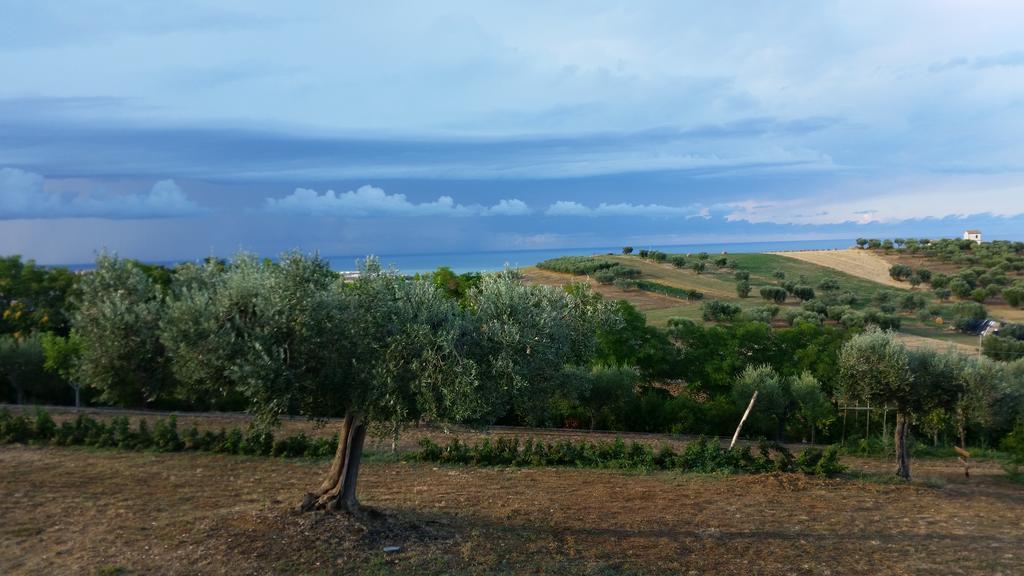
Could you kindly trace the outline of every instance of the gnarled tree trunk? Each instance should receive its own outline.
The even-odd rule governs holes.
[[[359,505],[356,495],[356,487],[367,429],[366,422],[362,414],[350,411],[346,415],[338,437],[338,446],[333,460],[325,478],[316,492],[307,494],[299,509],[303,511],[316,510],[342,510],[350,513],[356,511]]]
[[[909,425],[909,419],[905,413],[898,411],[896,416],[895,435],[895,448],[897,463],[897,476],[905,480],[910,480],[911,476],[908,450],[907,443],[907,436]]]

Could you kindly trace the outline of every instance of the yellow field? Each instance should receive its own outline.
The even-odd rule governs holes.
[[[892,279],[889,275],[890,263],[883,258],[870,251],[854,249],[832,250],[779,252],[775,254],[807,262],[826,267],[892,287],[906,289],[908,285]]]

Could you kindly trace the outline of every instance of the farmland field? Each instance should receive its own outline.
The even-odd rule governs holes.
[[[848,459],[858,474],[841,479],[821,479],[799,475],[715,476],[549,468],[528,469],[452,467],[378,460],[366,463],[360,492],[363,503],[379,512],[355,521],[342,515],[298,514],[290,509],[324,470],[325,462],[188,453],[162,454],[11,445],[0,447],[0,534],[5,544],[0,573],[155,574],[316,573],[490,574],[495,573],[605,574],[724,573],[795,574],[877,574],[881,573],[1012,574],[1024,571],[1024,489],[1009,483],[994,464],[979,465],[969,483],[961,478],[959,469],[947,461],[919,461],[916,468],[923,481],[901,486],[874,478],[891,467],[881,460]],[[401,550],[387,555],[382,547],[401,546]]]

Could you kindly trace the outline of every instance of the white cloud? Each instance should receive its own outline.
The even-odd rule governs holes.
[[[551,216],[587,216],[591,217],[604,216],[635,216],[657,218],[673,218],[677,217],[690,218],[710,218],[710,207],[697,204],[685,206],[672,206],[656,204],[602,203],[592,208],[573,201],[557,201],[548,207],[544,214]]]
[[[531,209],[522,201],[517,199],[503,199],[491,206],[457,204],[452,197],[444,195],[431,202],[411,203],[404,194],[387,194],[383,189],[365,184],[356,190],[339,193],[329,189],[321,195],[314,189],[298,188],[291,194],[282,198],[266,198],[265,208],[270,212],[322,216],[364,217],[373,215],[390,216],[514,216],[529,214]]]
[[[731,210],[724,216],[727,221],[743,221],[753,223],[799,224],[817,225],[849,223],[864,224],[874,222],[888,223],[927,218],[965,217],[986,213],[995,216],[1008,217],[1024,214],[1024,187],[1009,182],[976,180],[972,181],[949,176],[941,181],[929,181],[903,186],[896,185],[887,193],[864,193],[855,189],[837,190],[826,199],[807,197],[776,201],[772,200],[749,200],[726,204]],[[877,182],[873,188],[888,188],[888,184]]]
[[[191,216],[203,212],[201,208],[186,197],[179,186],[172,180],[157,181],[149,191],[141,194],[114,194],[101,191],[71,195],[47,191],[46,180],[42,175],[14,168],[1,168],[0,173],[0,220],[24,219],[78,218],[137,219]]]

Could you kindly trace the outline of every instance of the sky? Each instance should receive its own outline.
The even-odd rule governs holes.
[[[351,2],[0,0],[0,254],[18,253],[45,263],[88,263],[100,249],[147,260],[187,260],[245,250],[270,255],[294,248],[330,256],[840,238],[959,235],[964,228],[981,228],[988,238],[1024,238],[1024,2],[995,0],[686,2],[682,1]]]

